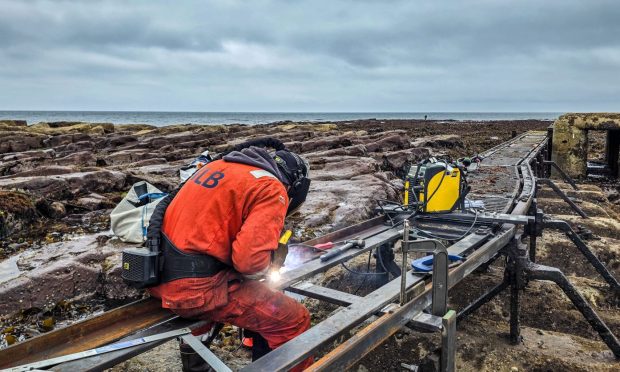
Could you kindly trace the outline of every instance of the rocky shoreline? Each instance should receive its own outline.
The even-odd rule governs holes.
[[[29,125],[22,121],[4,120],[0,122],[0,240],[0,313],[4,335],[13,335],[18,339],[51,329],[54,323],[80,314],[78,301],[95,298],[109,303],[140,297],[140,293],[125,286],[120,279],[120,252],[126,245],[109,234],[109,213],[133,183],[145,180],[168,192],[179,184],[178,169],[206,149],[218,152],[251,138],[269,136],[280,138],[291,150],[299,152],[310,161],[313,182],[308,200],[298,215],[287,223],[294,228],[296,240],[305,240],[363,220],[370,217],[378,199],[398,200],[403,185],[401,178],[410,164],[430,155],[447,155],[453,157],[471,155],[510,139],[514,131],[543,130],[551,123],[547,121],[443,122],[412,120],[365,120],[331,123],[299,123],[287,122],[264,125],[180,125],[161,127],[142,125],[115,125],[104,123],[78,123],[60,122]],[[4,336],[2,342],[5,346],[11,339]]]

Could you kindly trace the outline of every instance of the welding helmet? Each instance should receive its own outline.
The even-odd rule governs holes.
[[[276,151],[274,155],[274,159],[281,173],[284,177],[286,182],[288,182],[288,192],[289,203],[287,215],[293,214],[305,201],[310,188],[309,167],[308,162],[298,155],[285,149]]]

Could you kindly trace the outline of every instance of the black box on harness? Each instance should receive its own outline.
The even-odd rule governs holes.
[[[159,254],[145,248],[129,248],[122,251],[122,279],[129,285],[136,288],[143,288],[156,285],[159,283]]]

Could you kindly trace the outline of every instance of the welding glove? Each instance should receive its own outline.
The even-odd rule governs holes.
[[[267,266],[266,268],[254,274],[242,274],[243,278],[247,279],[248,280],[261,280],[265,278],[269,272],[270,270],[270,266]]]
[[[280,243],[275,251],[272,251],[272,266],[271,264],[272,269],[274,269],[278,270],[283,266],[287,256],[288,252],[288,243],[284,244]]]
[[[285,260],[288,253],[288,243],[284,244],[279,243],[277,249],[271,252],[271,265],[260,271],[254,274],[243,274],[243,278],[250,280],[260,280],[265,278],[270,272],[277,271],[283,266]]]

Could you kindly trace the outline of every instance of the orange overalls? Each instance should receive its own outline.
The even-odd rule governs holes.
[[[150,288],[151,295],[162,299],[162,307],[170,309],[181,317],[225,322],[258,333],[266,339],[270,348],[274,349],[308,329],[310,324],[310,317],[306,308],[293,299],[259,281],[245,279],[243,275],[266,273],[271,261],[271,252],[277,248],[287,209],[288,199],[284,185],[270,173],[254,166],[219,160],[206,165],[195,173],[179,191],[165,213],[162,230],[176,247],[185,252],[195,254],[207,254],[230,266],[212,277],[179,279]],[[312,363],[311,357],[296,368],[300,370]]]

